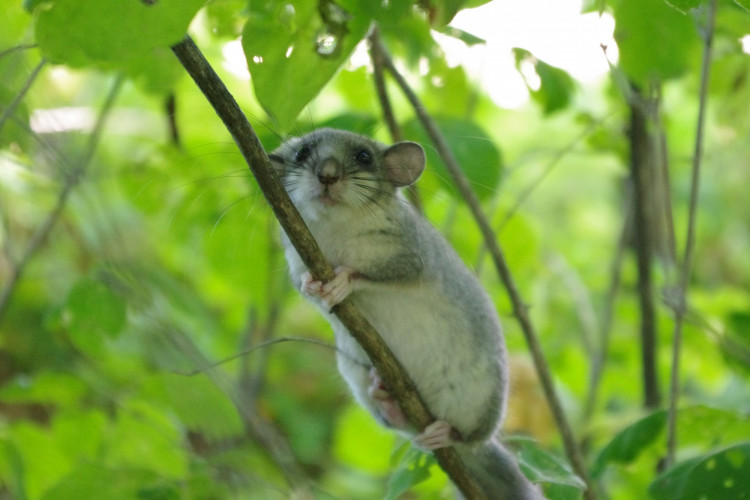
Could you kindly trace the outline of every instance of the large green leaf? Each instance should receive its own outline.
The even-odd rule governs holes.
[[[750,434],[750,421],[743,415],[730,411],[699,405],[680,409],[677,418],[678,444],[686,448],[695,446],[706,449],[740,440]],[[664,433],[667,421],[667,411],[659,410],[643,418],[628,426],[614,437],[600,452],[595,461],[592,471],[593,477],[600,477],[607,465],[613,463],[627,464],[632,462],[646,449],[656,444]]]
[[[488,134],[473,122],[461,119],[445,117],[437,117],[436,122],[458,162],[463,170],[476,194],[483,199],[492,196],[496,191],[499,183],[502,170],[502,159],[500,151]],[[422,144],[426,152],[428,167],[434,169],[446,190],[454,196],[459,197],[458,191],[452,183],[450,175],[433,147],[429,138],[415,118],[403,126],[406,136]]]
[[[184,37],[189,23],[203,4],[205,0],[160,0],[156,2],[144,2],[136,0],[54,0],[37,5],[34,11],[36,18],[35,30],[36,40],[46,58],[52,62],[78,67],[91,66],[102,69],[123,71],[132,77],[146,79],[148,87],[166,86],[180,74],[178,63],[168,49]]]
[[[656,479],[649,488],[650,494],[658,500],[689,500],[712,499],[732,500],[746,499],[750,490],[750,442],[745,442],[715,452],[706,454],[680,463]]]
[[[662,433],[667,420],[667,411],[658,411],[635,422],[616,435],[601,451],[597,457],[591,472],[593,477],[599,477],[609,463],[630,463],[646,448],[652,445]]]
[[[436,464],[436,460],[431,454],[427,454],[407,444],[408,448],[403,454],[399,453],[398,465],[388,479],[387,491],[385,496],[386,500],[394,500],[414,486],[424,481],[430,477],[430,468]]]
[[[681,13],[667,5],[663,0],[620,0],[616,5],[616,26],[614,35],[618,45],[620,56],[619,64],[630,79],[643,88],[653,81],[660,81],[681,76],[690,66],[690,61],[699,57],[699,44],[698,34],[692,18]]]
[[[575,500],[580,498],[581,492],[585,487],[585,483],[577,476],[563,460],[540,447],[536,442],[531,439],[519,437],[513,437],[506,440],[519,450],[517,454],[520,466],[525,475],[534,482],[543,485],[547,498],[558,500]]]
[[[340,7],[329,7],[335,11],[324,20],[318,11],[320,3],[316,0],[292,0],[284,3],[269,2],[254,5],[243,31],[242,44],[247,59],[256,96],[268,114],[282,131],[289,130],[302,109],[316,96],[350,56],[355,47],[367,32],[371,19],[365,10],[349,12]]]

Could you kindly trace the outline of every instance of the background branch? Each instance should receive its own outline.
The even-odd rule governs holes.
[[[123,78],[117,77],[99,113],[82,158],[71,167],[71,171],[65,172],[63,185],[58,195],[53,208],[33,234],[20,257],[14,261],[9,248],[8,256],[11,263],[10,276],[0,291],[0,318],[1,320],[9,304],[13,291],[21,278],[29,261],[43,245],[59,219],[73,190],[80,182],[86,171],[95,151],[106,121],[122,86]],[[34,71],[28,81],[29,86],[42,67],[43,61]],[[20,99],[16,99],[11,107],[5,111],[9,111],[17,105]],[[26,85],[22,93],[29,89]]]
[[[528,308],[522,299],[491,225],[487,219],[466,177],[440,131],[406,80],[395,67],[385,48],[381,45],[384,65],[392,75],[412,105],[418,117],[451,175],[453,181],[463,197],[481,231],[501,279],[507,290],[513,307],[513,313],[520,324],[533,359],[546,398],[561,434],[566,453],[574,470],[585,482],[587,486],[585,493],[587,499],[595,498],[581,452],[556,392],[550,371],[535,330],[528,313]]]
[[[667,447],[666,468],[674,464],[677,444],[676,431],[676,418],[679,395],[680,355],[683,324],[687,310],[687,288],[692,267],[695,242],[696,223],[700,182],[700,169],[703,150],[703,143],[704,127],[711,62],[711,54],[717,5],[717,0],[712,0],[708,5],[706,22],[704,32],[704,46],[699,97],[699,107],[697,121],[695,144],[692,167],[689,206],[689,214],[684,254],[680,269],[679,285],[676,291],[675,320],[673,338],[672,367],[670,385],[669,406],[667,430]]]
[[[308,269],[316,280],[327,281],[333,278],[334,274],[331,267],[325,260],[317,244],[273,171],[269,160],[256,134],[237,103],[191,39],[187,37],[172,48],[177,57],[211,104],[233,137],[276,217]],[[377,333],[350,301],[346,299],[332,310],[364,350],[409,419],[418,429],[422,429],[434,421],[399,362]],[[435,458],[468,500],[485,498],[471,477],[467,474],[459,457],[451,447],[435,450]]]
[[[453,181],[459,190],[479,227],[497,270],[512,302],[514,314],[519,322],[532,355],[536,369],[546,397],[562,437],[564,448],[574,470],[587,484],[585,494],[587,499],[595,498],[580,449],[557,396],[547,362],[543,353],[535,330],[528,314],[528,309],[521,297],[493,230],[463,172],[441,133],[415,93],[394,65],[385,48],[381,43],[380,48],[385,66],[392,75],[413,107],[422,125],[430,137],[439,155],[450,172]]]

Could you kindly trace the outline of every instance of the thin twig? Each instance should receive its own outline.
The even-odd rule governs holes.
[[[38,47],[36,44],[20,44],[15,46],[14,46],[4,50],[0,51],[0,59],[12,53],[19,51],[31,49]]]
[[[103,105],[93,129],[89,136],[87,145],[83,156],[64,177],[64,184],[58,196],[54,207],[34,233],[17,262],[11,262],[11,269],[9,279],[0,291],[0,321],[7,309],[11,296],[29,261],[43,245],[62,214],[71,193],[84,176],[98,144],[104,125],[122,85],[123,77],[117,77]]]
[[[491,226],[480,205],[478,199],[472,190],[466,177],[434,121],[427,112],[416,94],[394,65],[385,48],[381,47],[384,58],[385,66],[392,75],[413,107],[418,117],[451,175],[454,183],[461,193],[483,235],[486,244],[492,256],[496,268],[512,302],[514,314],[519,322],[532,355],[539,378],[561,435],[566,453],[576,474],[580,476],[587,485],[585,493],[587,500],[593,500],[595,496],[583,459],[581,452],[555,390],[551,375],[534,327],[528,314],[528,308],[522,299],[512,274]]]
[[[243,357],[255,351],[278,344],[290,342],[295,342],[306,343],[319,346],[335,352],[339,352],[335,345],[328,342],[312,338],[298,337],[280,337],[274,339],[266,340],[252,346],[244,349],[230,356],[209,364],[199,366],[201,367],[187,372],[180,371],[175,373],[186,376],[192,376],[200,374],[210,369],[216,368],[224,364]]]
[[[46,63],[46,60],[42,59],[37,65],[26,80],[21,88],[9,105],[4,109],[2,115],[0,115],[0,131],[4,127],[5,123],[13,113],[24,97]]]
[[[615,254],[610,267],[610,283],[605,298],[600,325],[600,343],[593,359],[589,374],[589,384],[583,412],[584,425],[588,424],[595,411],[597,403],[602,376],[609,352],[614,311],[614,304],[620,288],[622,272],[622,264],[627,246],[632,230],[632,193],[628,192],[625,205],[623,209],[624,217],[620,234],[618,240]],[[582,444],[582,448],[586,448],[589,439],[585,439]]]
[[[272,169],[270,162],[253,129],[234,99],[189,36],[171,48],[182,64],[209,101],[233,137],[277,218],[305,265],[316,279],[326,282],[334,277],[333,270],[323,256],[317,244]],[[363,349],[406,414],[417,429],[423,429],[434,421],[405,371],[383,340],[348,299],[333,308],[334,313]],[[474,481],[466,472],[460,459],[453,448],[443,448],[435,451],[435,458],[467,499],[482,499],[486,498]]]
[[[687,308],[687,289],[693,263],[700,182],[700,171],[703,149],[704,126],[711,64],[711,57],[715,18],[718,0],[711,0],[708,6],[707,19],[704,34],[704,45],[699,98],[699,105],[695,143],[692,168],[688,223],[683,260],[680,268],[679,285],[676,291],[677,297],[674,305],[675,319],[673,339],[672,366],[670,385],[670,395],[667,430],[667,445],[666,468],[674,464],[677,445],[676,415],[680,389],[680,356],[683,324]]]
[[[370,55],[373,66],[373,73],[376,91],[385,122],[389,130],[393,143],[395,143],[403,141],[403,133],[395,117],[385,82],[383,67],[383,55],[381,51],[380,36],[379,28],[374,25],[368,38],[369,43]],[[419,213],[424,213],[423,205],[418,186],[415,183],[408,186],[406,189],[409,200]]]
[[[238,386],[223,372],[215,369],[215,365],[210,362],[195,344],[189,336],[157,320],[159,327],[157,331],[194,365],[201,367],[199,371],[206,374],[207,378],[228,397],[237,410],[247,431],[255,441],[259,442],[264,450],[269,454],[298,498],[307,500],[313,498],[309,476],[300,463],[283,434],[270,422],[265,419],[238,390]]]

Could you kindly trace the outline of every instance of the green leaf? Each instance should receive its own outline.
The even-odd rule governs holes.
[[[435,117],[434,119],[475,192],[483,200],[493,195],[497,190],[502,170],[502,160],[500,151],[489,136],[475,123],[467,120],[445,117]],[[422,144],[425,150],[429,169],[433,169],[448,192],[455,197],[460,198],[459,194],[452,182],[450,175],[433,147],[429,138],[417,120],[413,119],[403,126],[405,135]]]
[[[391,475],[388,480],[387,489],[385,497],[386,500],[394,500],[414,486],[424,481],[430,477],[430,468],[437,463],[433,455],[422,452],[415,448],[411,447],[403,455],[396,469]]]
[[[205,0],[161,0],[151,3],[135,0],[113,1],[87,0],[54,0],[37,5],[34,11],[36,18],[35,30],[36,40],[45,56],[51,62],[77,67],[92,66],[100,69],[123,71],[133,78],[148,80],[147,87],[159,89],[182,73],[175,70],[180,66],[168,49],[184,37],[189,23],[203,4]]]
[[[462,41],[466,44],[470,46],[475,45],[481,45],[486,44],[486,40],[485,40],[466,31],[452,26],[445,26],[436,30],[439,32],[457,39]]]
[[[63,478],[42,496],[42,500],[76,500],[90,498],[106,498],[110,500],[135,500],[157,499],[170,500],[179,498],[179,491],[176,486],[165,481],[156,474],[150,471],[139,469],[130,469],[120,470],[108,468],[99,464],[86,463],[82,465]]]
[[[619,65],[632,81],[644,88],[651,82],[665,80],[681,76],[690,66],[692,61],[698,57],[699,40],[692,18],[682,14],[669,6],[662,0],[621,0],[617,3],[615,15],[617,21],[614,36],[619,48],[620,56]]]
[[[127,407],[120,408],[114,427],[106,436],[109,463],[125,469],[147,469],[167,478],[180,479],[184,478],[188,470],[188,457],[181,448],[182,437],[175,422],[164,414],[163,410],[142,400],[126,401]]]
[[[734,3],[746,10],[746,11],[750,13],[750,0],[734,0]]]
[[[324,21],[318,13],[318,0],[292,0],[284,3],[270,2],[259,5],[255,3],[243,31],[242,43],[250,71],[252,83],[257,97],[264,109],[282,131],[288,131],[303,108],[315,97],[349,57],[356,46],[366,33],[371,19],[364,10],[360,12],[347,12],[339,7],[334,16],[339,24],[330,19]]]
[[[688,13],[692,10],[696,9],[707,0],[664,0],[667,4],[684,14]]]
[[[71,339],[78,348],[91,355],[99,355],[103,349],[105,337],[115,338],[124,327],[126,320],[126,305],[124,299],[112,291],[100,281],[86,278],[76,283],[69,293],[63,314],[63,318]]]
[[[0,484],[6,487],[11,498],[15,498],[19,500],[24,500],[27,498],[24,485],[24,469],[22,457],[15,445],[10,441],[0,437]]]
[[[533,100],[540,104],[545,114],[548,115],[565,108],[570,104],[575,87],[575,82],[571,76],[565,71],[561,69],[550,65],[540,60],[524,49],[515,48],[514,51],[516,62],[516,66],[520,67],[521,62],[529,61],[533,64],[536,72],[540,79],[541,83],[539,89],[529,88]]]
[[[631,463],[646,448],[653,444],[656,439],[661,435],[666,424],[667,412],[660,410],[632,424],[616,435],[601,451],[595,461],[591,473],[594,478],[600,477],[607,465],[613,462],[624,464]]]
[[[543,483],[545,492],[548,497],[559,500],[568,499],[572,500],[580,498],[581,491],[585,488],[585,484],[570,468],[565,462],[558,457],[541,448],[535,441],[531,439],[514,436],[505,440],[506,442],[520,449],[516,454],[521,468],[525,475],[535,483]]]
[[[733,446],[679,463],[656,479],[649,488],[649,493],[658,500],[694,500],[719,498],[723,500],[746,499],[750,486],[750,442],[745,442]]]
[[[235,407],[224,393],[222,392],[204,375],[186,376],[168,374],[155,377],[148,386],[147,390],[166,402],[174,411],[184,425],[189,429],[200,433],[210,441],[215,441],[232,438],[241,434],[243,429],[242,421]]]

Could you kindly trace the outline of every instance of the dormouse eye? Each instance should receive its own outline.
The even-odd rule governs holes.
[[[372,156],[370,152],[366,150],[360,150],[355,153],[354,159],[357,163],[361,165],[372,165]]]
[[[296,152],[294,157],[296,162],[300,163],[304,162],[309,158],[311,153],[311,149],[309,145],[305,144],[300,147]]]

